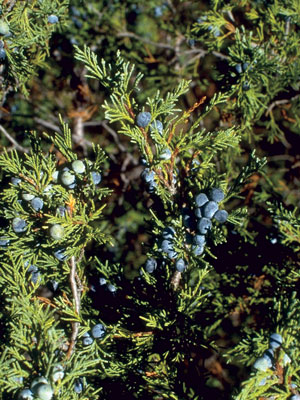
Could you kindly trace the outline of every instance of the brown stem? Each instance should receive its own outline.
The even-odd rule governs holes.
[[[172,277],[171,281],[171,285],[172,285],[174,290],[176,290],[178,287],[181,279],[182,273],[178,271],[175,271],[175,272]]]
[[[76,261],[74,256],[72,256],[71,259],[71,265],[70,274],[69,278],[73,297],[74,300],[75,312],[78,316],[80,312],[80,291],[78,288],[76,280]],[[80,323],[75,321],[73,322],[72,323],[72,332],[69,347],[66,358],[70,358],[74,350],[79,330]]]

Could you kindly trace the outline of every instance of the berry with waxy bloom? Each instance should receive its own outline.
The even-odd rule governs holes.
[[[117,290],[115,286],[113,284],[109,284],[107,287],[109,291],[113,293]]]
[[[56,382],[63,379],[64,377],[64,369],[62,365],[60,364],[58,364],[54,366],[52,373],[52,379],[55,383]]]
[[[27,225],[26,221],[21,218],[17,217],[12,220],[12,229],[13,229],[15,233],[21,233],[27,230]]]
[[[211,219],[218,210],[218,204],[214,201],[208,201],[203,207],[203,213],[202,211],[203,217],[205,217]]]
[[[205,235],[211,227],[212,225],[211,220],[207,218],[204,217],[200,219],[197,225],[197,228],[199,232],[203,235]]]
[[[206,203],[209,201],[209,200],[205,193],[199,193],[195,198],[195,202],[197,206],[197,207],[201,207]]]
[[[171,159],[172,151],[168,148],[167,148],[163,149],[163,150],[159,157],[160,157],[160,159],[168,160]]]
[[[17,186],[17,184],[18,186],[20,182],[21,184],[21,179],[17,177],[13,177],[12,176],[11,181],[12,184]]]
[[[264,371],[264,373],[268,369],[272,368],[272,361],[270,357],[265,354],[264,355],[256,360],[253,366],[256,369],[260,371]]]
[[[52,225],[49,231],[52,238],[52,239],[57,240],[61,240],[63,238],[64,234],[64,228],[59,224],[55,224],[53,225]]]
[[[4,36],[9,34],[10,31],[9,26],[2,18],[0,21],[0,35],[4,35]]]
[[[164,228],[162,233],[162,237],[165,239],[173,239],[175,235],[175,229],[172,227],[168,226]]]
[[[205,243],[205,237],[206,236],[197,234],[193,239],[193,244],[195,245],[199,245],[203,246]]]
[[[144,128],[150,123],[151,119],[151,113],[147,112],[141,112],[137,115],[136,120],[136,122],[138,126]]]
[[[183,259],[179,259],[175,261],[177,262],[175,263],[177,271],[182,272],[186,269],[186,265]]]
[[[79,378],[75,380],[74,385],[74,389],[75,393],[79,394],[80,393],[83,391],[83,382],[81,378]]]
[[[283,342],[283,339],[281,335],[277,333],[274,333],[270,335],[270,346],[272,349],[276,349],[280,347]]]
[[[203,254],[204,250],[204,245],[193,245],[192,248],[193,253],[195,256],[199,256]]]
[[[92,337],[88,336],[84,337],[83,338],[83,344],[84,346],[88,346],[92,344],[94,340]]]
[[[33,209],[38,212],[39,211],[42,209],[44,204],[42,199],[38,197],[36,197],[32,199],[31,202],[30,202]]]
[[[94,339],[102,338],[105,334],[106,329],[105,328],[103,324],[99,323],[93,327],[91,331],[91,335],[92,335]]]
[[[216,188],[212,188],[209,193],[209,196],[211,200],[218,203],[224,199],[224,191],[223,193],[222,189]]]
[[[150,124],[150,128],[151,132],[152,132],[157,130],[161,136],[163,133],[163,125],[160,120],[155,120]]]
[[[48,380],[45,377],[41,376],[36,378],[32,381],[30,389],[31,389],[31,390],[35,395],[36,391],[36,387],[40,384],[48,384]]]
[[[91,174],[93,183],[95,184],[93,185],[98,185],[101,181],[102,178],[100,173],[96,171],[92,171]]]
[[[53,253],[56,258],[60,261],[64,261],[67,257],[65,253],[64,254],[65,250],[64,248],[61,249],[60,249],[57,250]]]
[[[149,183],[149,182],[153,182],[154,180],[155,175],[154,171],[150,170],[148,169],[150,168],[146,168],[141,174],[141,176],[145,181]]]
[[[18,395],[18,400],[32,400],[34,399],[34,395],[32,391],[28,388],[26,388],[22,390],[21,391]]]
[[[32,194],[27,193],[23,192],[22,195],[22,199],[26,201],[31,201],[35,196]]]
[[[61,177],[61,181],[65,186],[69,186],[73,184],[74,184],[75,180],[75,174],[68,170],[66,170],[62,172]]]
[[[85,172],[86,168],[83,161],[79,160],[76,160],[72,162],[72,168],[75,173],[81,174]]]
[[[44,384],[40,383],[42,384],[38,384],[35,390],[35,393],[39,400],[51,400],[53,396],[54,392],[52,388],[49,384]]]
[[[156,268],[157,267],[157,263],[155,259],[153,258],[149,258],[146,262],[145,268],[148,273],[152,273]]]
[[[59,19],[56,15],[53,14],[48,16],[48,21],[50,24],[54,24],[58,23]]]
[[[213,215],[215,216],[213,216],[215,220],[221,223],[227,222],[226,221],[228,217],[228,212],[225,210],[219,210]]]
[[[5,60],[6,56],[6,51],[4,49],[0,49],[0,60],[3,60],[1,61]]]

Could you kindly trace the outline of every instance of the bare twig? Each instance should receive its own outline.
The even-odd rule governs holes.
[[[29,151],[29,149],[22,147],[24,146],[19,145],[17,141],[8,133],[2,125],[0,125],[0,129],[1,131],[8,140],[13,144],[16,149],[25,153],[28,153]]]
[[[76,272],[75,277],[78,287],[78,290],[79,296],[80,294],[83,290],[84,288],[82,283],[77,273]]]
[[[115,130],[110,127],[107,123],[107,121],[92,121],[84,123],[84,126],[96,126],[100,125],[101,126],[109,133],[110,133],[120,151],[126,153],[126,158],[127,158],[131,161],[133,165],[138,165],[138,161],[129,153],[127,151],[126,147],[120,142],[119,137],[119,136]],[[123,164],[121,170],[124,171],[124,166]],[[116,159],[112,159],[115,161],[116,163]]]
[[[172,50],[177,56],[187,54],[199,54],[200,52],[200,57],[204,56],[209,53],[208,51],[200,48],[193,49],[181,51],[180,53],[177,42],[176,45],[167,44],[167,43],[154,42],[146,38],[144,38],[135,34],[131,32],[125,31],[127,32],[121,32],[116,36],[121,37],[127,37],[135,39],[145,43],[148,44],[161,48]],[[228,59],[228,56],[216,51],[212,51],[211,53],[215,56],[221,59]],[[180,42],[182,43],[183,41],[180,37]]]
[[[176,290],[178,287],[181,279],[182,273],[178,271],[176,271],[173,275],[172,279],[171,280],[171,285],[172,285],[174,290]]]
[[[75,309],[76,314],[79,315],[80,311],[80,292],[77,286],[76,279],[76,261],[74,256],[72,256],[71,259],[71,265],[70,274],[69,278],[73,297],[74,301]],[[74,350],[78,334],[80,323],[75,321],[76,322],[72,322],[72,332],[69,347],[67,354],[67,358],[70,358],[71,355]]]
[[[122,145],[119,139],[119,137],[116,131],[110,127],[107,123],[107,121],[90,121],[92,122],[88,122],[84,123],[84,126],[97,126],[99,125],[104,127],[107,132],[109,132],[113,138],[118,148],[123,152],[127,151],[126,150],[125,146]]]
[[[267,110],[265,115],[267,116],[272,112],[273,108],[279,105],[287,104],[295,100],[300,97],[300,94],[297,95],[289,99],[284,99],[275,101],[271,103]]]
[[[59,133],[61,132],[61,128],[57,125],[55,125],[55,124],[37,117],[35,117],[34,120],[39,124],[43,126]]]
[[[84,124],[82,116],[77,116],[74,120],[74,124],[73,129],[74,127],[74,132],[72,136],[74,141],[81,146],[82,146],[84,156],[87,156],[87,145],[93,145],[89,141],[85,139],[84,134]]]

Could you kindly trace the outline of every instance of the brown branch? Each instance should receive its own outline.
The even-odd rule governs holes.
[[[181,272],[177,271],[176,270],[172,277],[171,281],[171,285],[172,285],[174,290],[176,290],[178,287],[179,286],[182,274]]]
[[[74,256],[72,256],[70,262],[71,260],[71,265],[70,274],[69,278],[73,297],[74,300],[75,312],[78,316],[80,312],[80,292],[77,285],[76,280],[76,261]],[[72,332],[70,340],[70,342],[68,350],[66,357],[69,358],[72,354],[74,350],[79,330],[80,323],[76,321],[75,321],[73,322],[72,323]]]

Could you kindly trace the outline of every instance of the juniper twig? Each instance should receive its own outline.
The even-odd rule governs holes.
[[[71,263],[70,276],[69,278],[73,297],[74,301],[75,309],[76,314],[79,315],[80,311],[80,293],[77,286],[76,279],[76,261],[74,256],[72,256],[71,259]],[[67,358],[70,358],[75,347],[76,341],[78,334],[80,323],[76,321],[72,322],[72,332],[69,347],[67,354]]]

